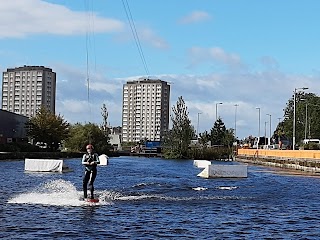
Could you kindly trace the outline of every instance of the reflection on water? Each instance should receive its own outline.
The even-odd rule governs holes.
[[[54,238],[65,239],[107,239],[111,238],[118,239],[190,238],[203,239],[261,239],[265,238],[280,239],[317,239],[320,234],[318,227],[320,219],[319,209],[320,205],[320,178],[279,174],[271,168],[249,166],[248,179],[203,179],[196,176],[200,170],[194,167],[191,160],[180,161],[145,158],[122,157],[112,159],[109,166],[99,167],[95,184],[96,194],[100,201],[98,204],[81,201],[82,191],[82,167],[79,159],[66,160],[73,172],[61,174],[40,174],[24,173],[24,161],[0,162],[2,169],[8,169],[8,172],[0,171],[0,179],[5,179],[0,186],[1,193],[0,198],[0,237],[4,239],[50,239]]]

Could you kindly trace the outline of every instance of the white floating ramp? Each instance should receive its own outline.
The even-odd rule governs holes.
[[[224,165],[217,164],[213,165],[207,165],[203,171],[196,176],[198,176],[204,178],[246,178],[247,176],[247,165],[242,164],[240,165]]]
[[[98,165],[108,165],[108,161],[109,157],[107,155],[103,154],[99,156],[100,164]]]
[[[205,168],[209,165],[211,165],[211,161],[205,160],[194,160],[193,163],[193,165],[199,168]]]
[[[32,159],[26,158],[25,161],[25,171],[36,172],[59,172],[70,171],[70,169],[68,167],[64,166],[63,160],[61,159]]]

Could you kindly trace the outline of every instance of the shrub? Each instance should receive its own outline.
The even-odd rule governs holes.
[[[310,142],[308,143],[303,145],[304,149],[307,150],[319,150],[320,149],[320,145],[316,143]]]

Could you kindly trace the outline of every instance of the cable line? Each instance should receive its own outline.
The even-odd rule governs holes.
[[[94,20],[93,13],[93,4],[91,5],[91,9],[89,4],[90,0],[84,0],[85,7],[85,11],[87,14],[86,39],[86,44],[85,48],[86,52],[86,73],[87,93],[87,99],[89,111],[89,124],[92,120],[92,111],[90,103],[90,55],[90,51],[91,41],[90,34],[92,34],[94,39],[94,23],[93,18]],[[88,141],[90,145],[92,142],[92,133],[91,129],[89,129],[88,136]],[[95,57],[95,53],[94,51],[94,55]]]
[[[139,53],[141,59],[146,73],[148,78],[149,78],[149,72],[146,60],[141,46],[139,38],[134,22],[131,12],[130,7],[127,0],[122,0],[123,5],[126,13],[127,18],[129,22],[130,27],[135,41],[135,43],[138,49]]]

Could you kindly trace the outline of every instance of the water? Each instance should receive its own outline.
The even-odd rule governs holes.
[[[196,176],[201,170],[194,167],[191,160],[178,161],[149,158],[119,157],[121,158],[111,158],[109,166],[100,166],[95,184],[96,192],[100,200],[99,204],[86,203],[79,200],[82,195],[82,168],[80,159],[65,160],[65,163],[75,171],[66,173],[24,173],[24,161],[6,161],[0,162],[1,169],[0,174],[0,239],[170,239],[305,239],[319,239],[320,235],[319,225],[320,221],[320,178],[307,176],[285,175],[267,167],[249,166],[247,179],[203,179]]]

